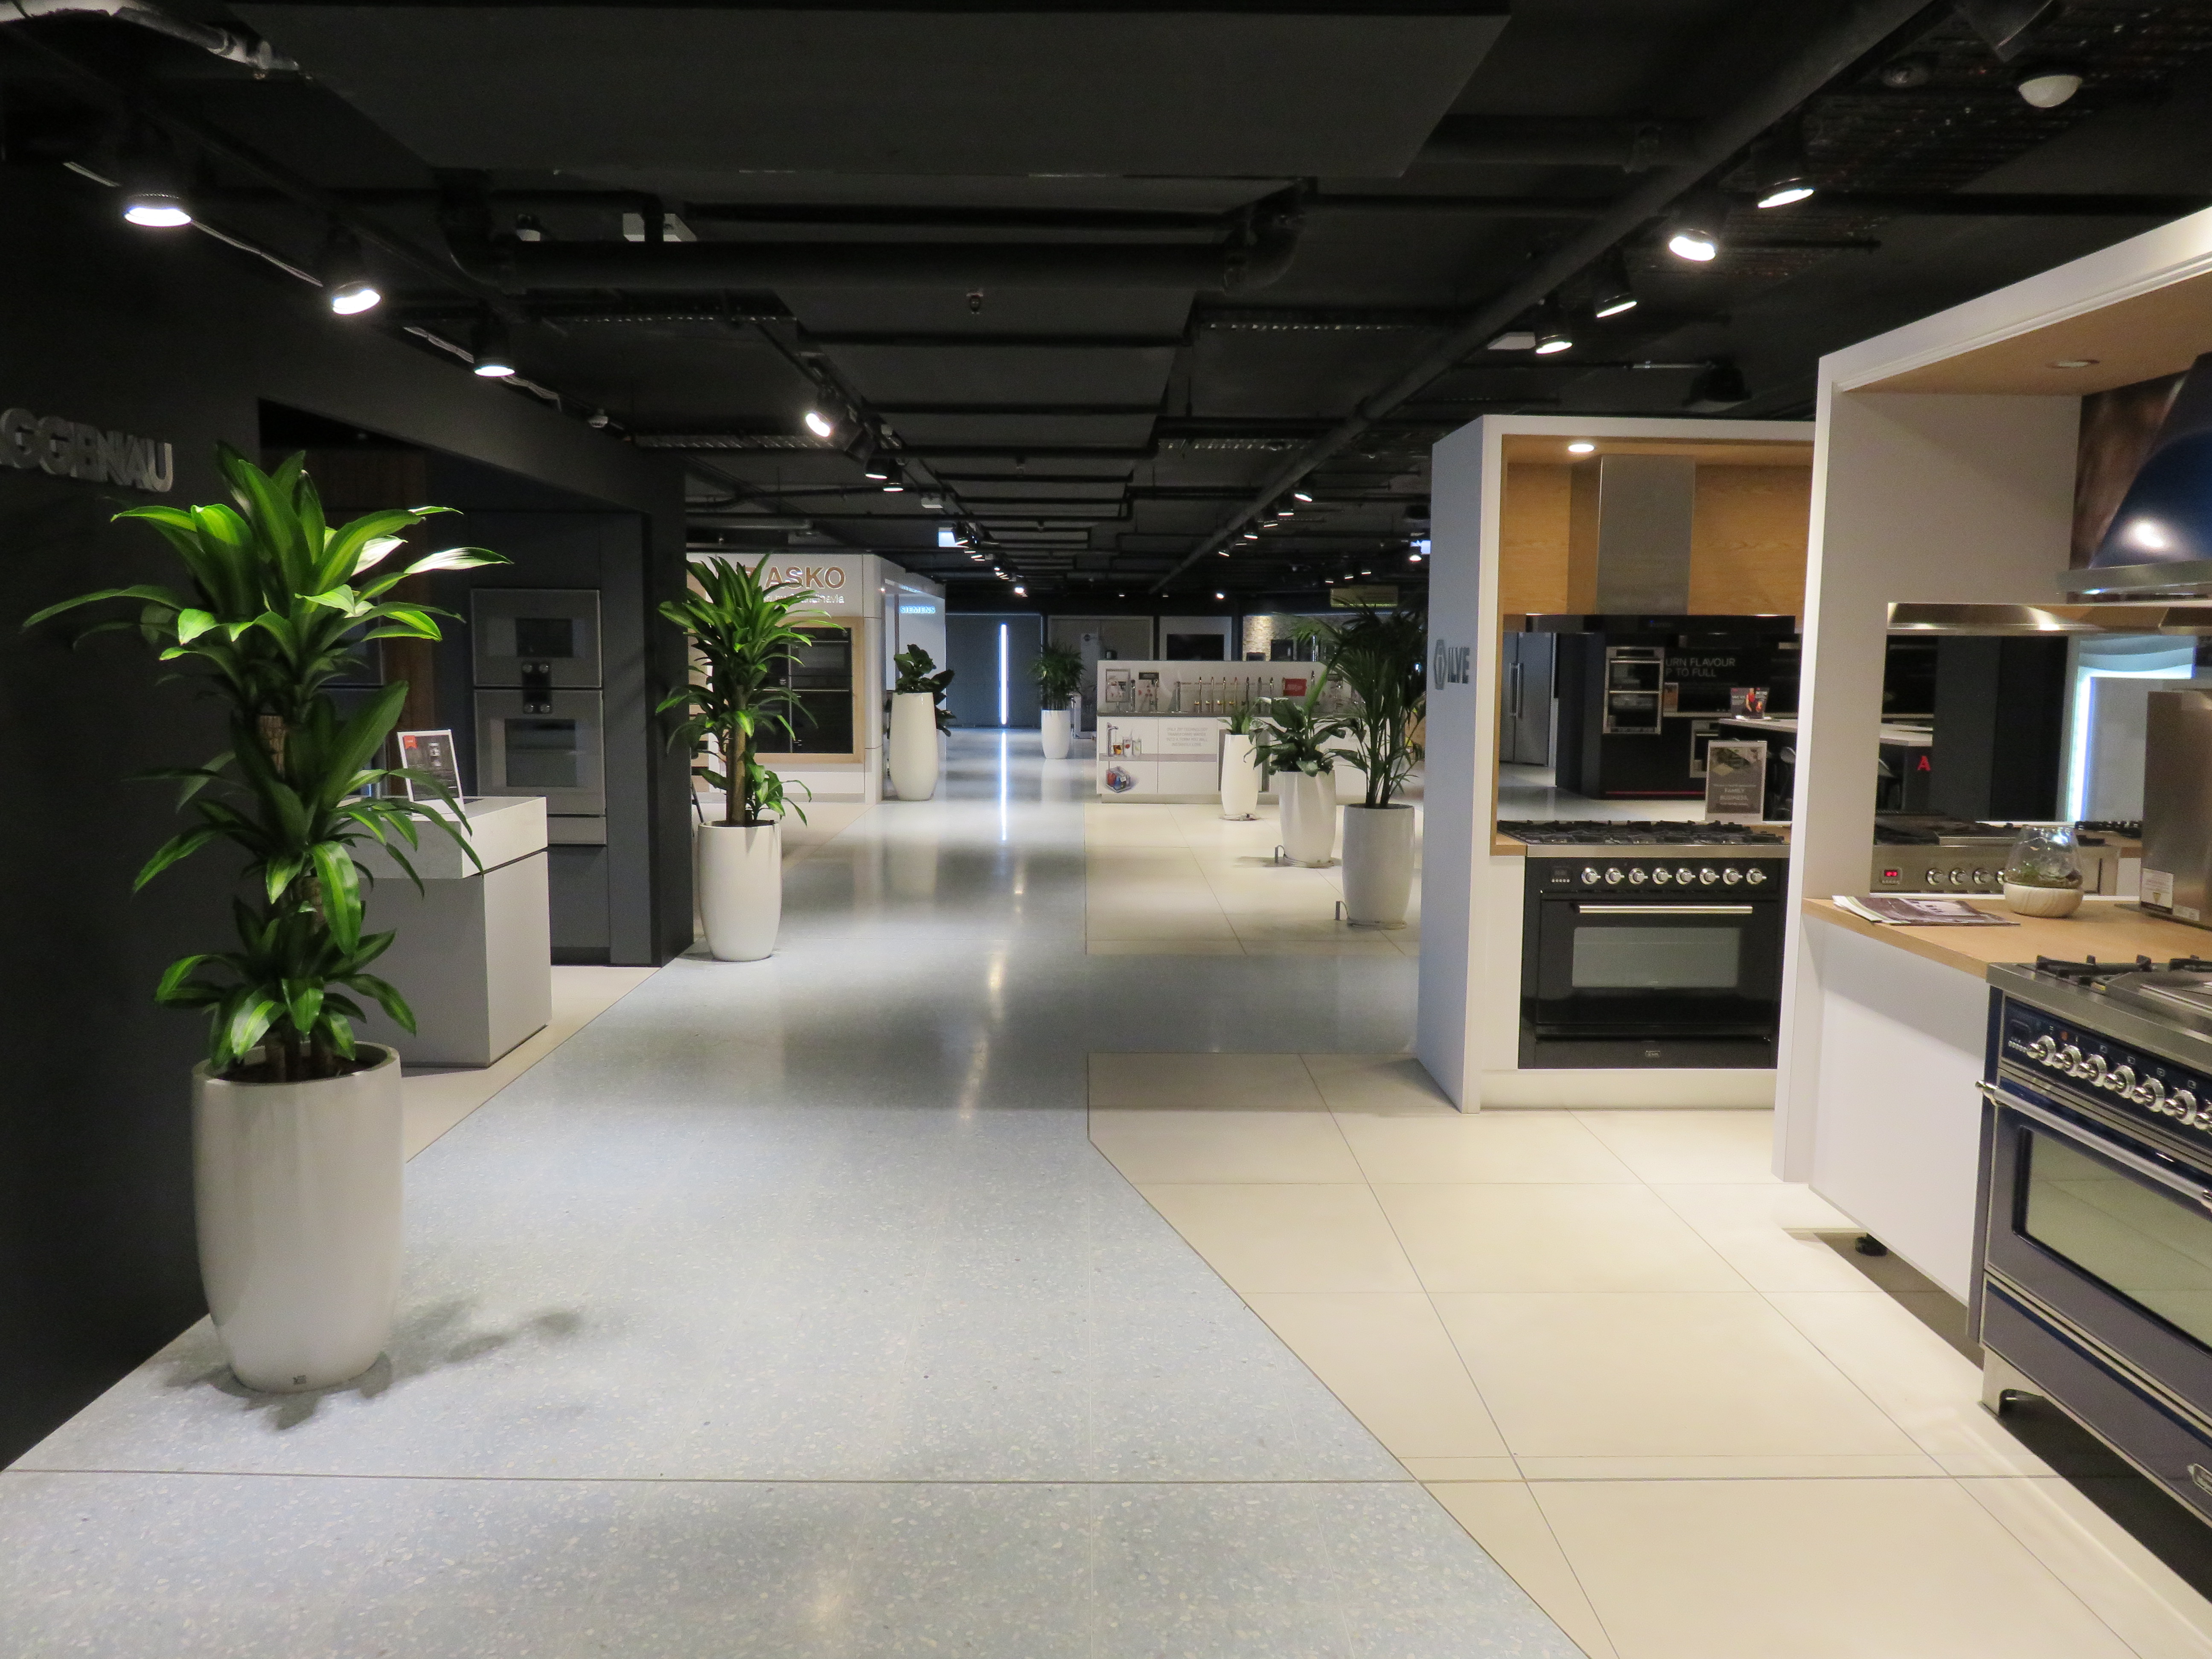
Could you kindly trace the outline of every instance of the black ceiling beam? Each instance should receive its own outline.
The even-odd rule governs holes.
[[[1947,9],[1922,0],[1853,0],[1835,18],[1747,98],[1700,130],[1683,156],[1628,193],[1610,211],[1542,258],[1374,392],[1328,433],[1272,471],[1246,506],[1199,544],[1156,588],[1215,550],[1246,520],[1484,345],[1500,331],[1646,225],[1839,76],[1910,26]]]
[[[1653,119],[1585,119],[1452,114],[1443,117],[1415,157],[1416,165],[1588,166],[1635,173],[1687,163],[1698,151],[1698,130],[1688,122]]]
[[[1054,231],[1092,234],[1103,232],[1200,234],[1218,238],[1236,232],[1241,222],[1241,210],[1197,209],[1182,210],[782,203],[705,203],[688,200],[677,211],[687,222],[757,225],[797,224],[819,227]]]
[[[888,417],[944,417],[947,416],[1069,418],[1150,418],[1159,414],[1158,401],[1142,403],[1054,404],[945,402],[876,404],[878,412]]]
[[[2212,207],[2212,196],[2165,194],[2097,194],[2008,192],[1956,192],[1905,194],[1821,191],[1800,206],[1889,216],[1969,217],[2116,217],[2171,219]],[[1778,222],[1786,224],[1786,209],[1775,211]]]
[[[824,348],[887,348],[930,349],[956,348],[965,350],[1154,350],[1179,349],[1184,343],[1182,336],[1131,336],[1084,334],[992,335],[955,331],[851,331],[809,333],[811,343]]]

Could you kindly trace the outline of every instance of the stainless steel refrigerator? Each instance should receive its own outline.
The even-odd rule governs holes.
[[[1506,763],[1547,767],[1553,765],[1553,741],[1556,635],[1549,633],[1505,633],[1504,674],[1500,759]]]

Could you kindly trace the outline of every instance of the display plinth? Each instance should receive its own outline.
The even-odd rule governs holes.
[[[422,826],[420,849],[403,849],[423,882],[420,891],[388,854],[373,848],[360,852],[359,862],[375,880],[368,890],[365,927],[369,931],[398,930],[394,943],[373,969],[399,988],[416,1016],[418,1030],[411,1035],[374,1009],[356,1028],[360,1039],[392,1046],[410,1064],[486,1066],[545,1026],[551,1014],[551,960],[544,802],[535,796],[465,799],[461,807],[483,869],[478,870],[451,837],[432,826]]]

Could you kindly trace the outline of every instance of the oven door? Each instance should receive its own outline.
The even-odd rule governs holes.
[[[1985,1267],[2208,1417],[2212,1419],[2212,1178],[2099,1126],[2002,1087],[1982,1085],[1995,1110],[1984,1253]]]
[[[604,841],[605,797],[601,695],[596,691],[557,691],[544,694],[480,689],[477,693],[478,793],[488,795],[538,795],[546,799],[550,836],[556,841]]]
[[[1523,966],[1524,1064],[1697,1064],[1771,1066],[1780,995],[1783,907],[1774,900],[1617,900],[1609,896],[1547,895],[1536,899]],[[1663,1039],[1717,1045],[1709,1055],[1644,1054],[1638,1044]],[[1618,1057],[1560,1048],[1559,1044],[1623,1045]]]

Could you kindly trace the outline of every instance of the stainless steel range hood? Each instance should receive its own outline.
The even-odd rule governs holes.
[[[2212,635],[2212,603],[2179,604],[2104,602],[2054,605],[1893,604],[1889,606],[1888,631],[1893,635],[1943,636],[2018,636],[2149,635]],[[2084,571],[2068,574],[2084,577],[2091,573]]]
[[[2182,561],[2096,566],[2060,573],[2057,585],[2060,594],[2102,607],[2116,604],[2138,605],[2147,601],[2212,599],[2212,560]]]

